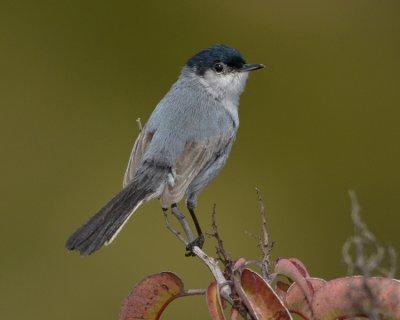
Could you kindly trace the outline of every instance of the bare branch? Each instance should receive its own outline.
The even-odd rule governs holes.
[[[225,268],[230,270],[233,264],[232,258],[231,257],[229,253],[225,250],[223,242],[219,234],[217,225],[216,220],[216,206],[214,203],[213,207],[212,216],[212,222],[211,226],[212,232],[206,234],[209,236],[215,238],[217,242],[216,249],[216,253],[218,257],[218,259],[222,262],[225,267]]]
[[[369,284],[370,277],[374,272],[387,277],[393,278],[395,274],[396,270],[397,255],[395,251],[392,247],[385,248],[379,244],[374,234],[368,230],[366,224],[362,221],[360,213],[361,209],[354,191],[349,191],[351,206],[351,217],[354,230],[354,234],[347,240],[343,246],[342,253],[343,259],[347,267],[349,275],[358,272],[363,276],[363,289],[368,298],[369,303],[366,305],[362,304],[358,301],[354,301],[355,307],[359,309],[361,313],[365,314],[371,319],[376,320],[380,319],[377,295],[379,292],[374,291]],[[389,258],[389,270],[380,266],[386,254]],[[352,287],[349,290],[349,296],[352,296]],[[351,253],[352,248],[354,251],[353,257]]]
[[[227,301],[232,302],[232,300],[230,296],[231,294],[231,289],[226,279],[218,265],[218,261],[214,258],[209,256],[201,249],[197,246],[193,247],[193,253],[205,263],[212,273],[216,281],[220,288],[220,292],[221,294]]]
[[[261,226],[261,230],[259,240],[260,241],[259,246],[262,252],[262,258],[261,265],[262,275],[265,280],[269,282],[271,281],[270,272],[269,274],[270,264],[270,254],[273,248],[274,242],[270,242],[269,231],[268,233],[265,205],[260,191],[257,187],[256,189],[260,210]]]
[[[187,290],[186,290],[179,296],[183,297],[188,296],[201,295],[205,295],[206,291],[206,289],[189,289]]]

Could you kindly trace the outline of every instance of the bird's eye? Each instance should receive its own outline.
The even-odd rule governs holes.
[[[217,73],[221,73],[223,71],[224,67],[222,63],[218,62],[214,64],[214,69]]]

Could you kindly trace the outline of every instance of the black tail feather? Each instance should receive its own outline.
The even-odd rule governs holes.
[[[66,242],[66,248],[70,250],[78,250],[82,256],[89,255],[100,248],[101,246],[110,241],[123,225],[137,207],[144,201],[153,196],[156,196],[159,188],[164,181],[168,173],[167,169],[154,166],[145,166],[140,169],[134,180],[111,200],[98,212],[72,234]]]

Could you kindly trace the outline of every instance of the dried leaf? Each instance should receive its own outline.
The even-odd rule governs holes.
[[[235,276],[235,288],[253,317],[258,320],[276,319],[283,320],[292,319],[288,311],[280,299],[267,282],[260,276],[256,273],[248,269],[243,269],[240,276],[240,283]]]
[[[290,285],[286,283],[281,281],[277,281],[275,291],[282,301],[285,302],[286,295],[288,290],[290,286]]]
[[[206,293],[206,300],[209,311],[212,319],[215,320],[226,320],[225,316],[224,315],[221,303],[221,300],[219,292],[218,285],[216,282],[212,282],[208,287]]]
[[[135,320],[139,319],[158,320],[164,310],[171,301],[180,296],[183,292],[183,284],[180,278],[173,273],[169,272],[163,272],[149,276],[136,285],[124,302],[120,313],[119,320]]]

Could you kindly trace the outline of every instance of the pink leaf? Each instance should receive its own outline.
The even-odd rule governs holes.
[[[313,306],[314,315],[317,319],[332,320],[338,318],[345,318],[354,317],[362,315],[366,316],[371,307],[371,298],[370,294],[372,294],[376,312],[384,318],[396,319],[400,320],[400,281],[391,279],[375,277],[371,278],[365,278],[361,276],[348,277],[336,279],[328,282],[317,291],[314,297]],[[366,286],[369,288],[367,291]]]
[[[361,276],[357,276],[341,278],[326,282],[324,280],[310,277],[304,266],[298,259],[279,259],[276,264],[275,269],[276,273],[281,274],[286,276],[294,282],[285,293],[285,287],[278,283],[278,291],[286,306],[290,311],[298,314],[307,319],[322,319],[327,320],[355,318],[362,316],[367,317],[371,315],[392,319],[400,320],[400,281],[394,279],[380,278],[376,277],[372,278],[366,278]]]
[[[306,319],[313,319],[313,314],[311,310],[311,304],[307,300],[306,296],[301,288],[298,283],[293,283],[289,288],[286,293],[285,297],[284,302],[289,311],[298,314]],[[325,285],[326,281],[322,279],[316,278],[308,278],[308,281],[312,284],[314,292],[318,290]]]
[[[163,272],[149,276],[136,285],[124,302],[120,313],[119,320],[135,320],[139,319],[158,320],[168,304],[183,293],[183,284],[180,278],[170,272]]]
[[[308,281],[309,275],[305,267],[302,262],[297,259],[293,258],[287,259],[278,259],[275,266],[275,272],[279,274],[283,275],[295,282],[300,286],[304,293],[307,299],[307,301],[311,303],[314,291],[312,284]]]
[[[237,277],[234,278],[235,288],[253,317],[258,320],[269,320],[273,319],[286,320],[292,319],[288,311],[282,302],[269,285],[263,278],[256,273],[248,269],[243,269],[240,276],[240,281],[238,281]]]
[[[280,268],[282,271],[287,270],[288,273],[293,268],[294,268],[304,277],[308,277],[310,276],[305,266],[299,259],[295,258],[278,258],[276,262],[276,268]],[[287,263],[291,263],[290,264],[286,266]]]

